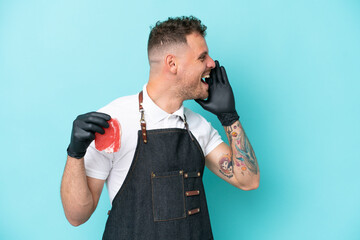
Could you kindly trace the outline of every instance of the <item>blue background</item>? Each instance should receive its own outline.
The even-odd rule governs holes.
[[[207,170],[204,178],[214,235],[216,239],[360,239],[360,195],[359,178],[360,156],[359,152],[360,88],[360,2],[339,0],[297,1],[275,0],[185,1],[44,1],[0,1],[0,115],[1,152],[0,185],[0,239],[101,239],[110,203],[105,187],[98,207],[89,221],[77,228],[71,226],[65,218],[60,199],[60,183],[66,160],[66,148],[69,142],[72,122],[78,114],[96,110],[118,97],[137,93],[147,81],[149,69],[146,52],[147,39],[151,25],[170,16],[193,15],[201,19],[208,27],[207,41],[211,56],[225,66],[236,97],[236,106],[245,130],[255,150],[261,170],[261,183],[257,190],[248,192],[236,189]],[[186,101],[185,105],[206,117],[220,132],[225,139],[225,134],[216,117],[204,111],[193,101]]]

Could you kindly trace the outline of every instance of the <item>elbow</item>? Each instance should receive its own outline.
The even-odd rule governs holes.
[[[259,187],[259,181],[254,181],[254,182],[247,184],[238,184],[238,186],[237,187],[242,190],[246,191],[255,190]]]
[[[68,212],[65,212],[65,216],[67,220],[72,226],[77,227],[85,223],[90,217],[91,216],[82,216],[74,215],[72,212],[72,214]]]
[[[75,222],[71,223],[73,222],[70,222],[71,225],[75,227],[77,227],[83,224],[84,223]]]
[[[83,223],[70,221],[69,222],[72,226],[77,227],[81,225]]]
[[[91,205],[87,204],[67,204],[63,202],[64,213],[67,220],[72,226],[77,227],[85,223],[91,216],[95,209]]]
[[[77,227],[81,225],[87,221],[83,221],[71,219],[67,218],[68,221],[72,226]]]
[[[238,187],[241,189],[245,191],[255,190],[259,187],[259,183],[256,183],[258,184],[254,184],[245,186]]]

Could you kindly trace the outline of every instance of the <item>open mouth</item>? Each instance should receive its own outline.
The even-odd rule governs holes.
[[[208,82],[207,82],[210,77],[209,73],[208,75],[204,75],[201,79],[201,80],[204,84],[208,84]]]

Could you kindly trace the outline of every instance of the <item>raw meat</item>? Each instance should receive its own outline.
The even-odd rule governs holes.
[[[113,118],[108,121],[109,125],[109,127],[108,128],[104,128],[105,132],[106,133],[102,134],[96,132],[95,135],[95,148],[100,151],[104,151],[107,153],[113,153],[119,151],[121,143],[121,127],[119,121]]]

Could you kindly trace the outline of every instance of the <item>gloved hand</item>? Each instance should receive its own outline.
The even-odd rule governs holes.
[[[90,112],[79,116],[74,120],[73,125],[71,137],[71,141],[67,149],[67,152],[70,157],[81,159],[85,154],[87,149],[90,144],[95,138],[95,131],[103,135],[106,131],[102,128],[108,128],[109,126],[108,122],[111,118],[111,116],[107,114],[98,112]]]
[[[226,72],[224,67],[219,65],[219,61],[215,61],[216,67],[211,70],[210,77],[206,81],[209,85],[209,95],[206,101],[200,99],[194,100],[198,103],[206,110],[211,112],[217,116],[223,126],[229,126],[239,119],[238,115],[235,108],[235,101],[232,89],[228,80]]]

